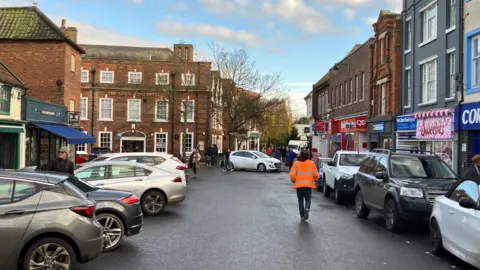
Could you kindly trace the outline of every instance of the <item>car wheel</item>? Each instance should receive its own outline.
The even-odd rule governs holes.
[[[23,258],[22,265],[22,270],[43,269],[75,269],[77,261],[75,252],[69,243],[59,238],[44,238],[33,243],[28,249]]]
[[[166,199],[164,195],[160,191],[154,190],[152,190],[147,192],[142,196],[141,203],[142,209],[144,214],[150,216],[157,215],[161,213],[164,209],[166,205]]]
[[[266,172],[266,166],[262,163],[258,165],[257,168],[260,172]]]
[[[386,227],[388,231],[393,232],[399,232],[401,229],[402,225],[402,221],[399,215],[398,210],[398,209],[395,202],[393,198],[388,198],[385,203],[385,207],[384,214]]]
[[[125,229],[121,219],[117,216],[113,214],[106,213],[102,213],[96,216],[97,221],[101,224],[104,230],[104,235],[105,243],[103,251],[107,252],[116,249],[121,243],[125,234]]]
[[[339,205],[341,205],[343,202],[343,198],[341,192],[340,194],[340,190],[337,185],[337,181],[335,179],[335,190],[334,188],[335,194],[335,203]]]
[[[366,207],[365,202],[364,204],[363,194],[361,190],[360,189],[356,192],[355,201],[355,208],[356,214],[358,218],[367,218],[370,212],[370,209]]]
[[[323,190],[324,196],[328,198],[329,196],[330,198],[330,190],[327,184],[326,178],[324,178],[323,183]]]
[[[443,247],[442,236],[437,219],[433,218],[430,224],[430,242],[433,255],[434,254],[441,254],[443,251]]]

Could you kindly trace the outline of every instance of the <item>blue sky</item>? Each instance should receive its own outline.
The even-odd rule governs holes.
[[[345,55],[354,44],[366,41],[373,33],[371,24],[375,21],[381,9],[400,12],[402,0],[37,0],[39,8],[59,25],[62,18],[67,19],[67,26],[76,26],[79,31],[79,43],[142,46],[171,46],[181,40],[195,45],[201,55],[208,57],[210,53],[208,42],[213,41],[219,42],[223,47],[232,48],[246,46],[261,72],[281,72],[285,82],[290,89],[293,113],[297,116],[305,114],[305,103],[303,99],[311,90],[311,86],[323,76],[331,66]],[[32,5],[33,0],[0,0],[0,6],[19,6]]]

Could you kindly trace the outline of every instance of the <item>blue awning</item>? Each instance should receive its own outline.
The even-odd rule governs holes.
[[[42,129],[44,129],[50,132],[62,137],[66,139],[68,145],[69,144],[94,144],[96,140],[95,138],[88,135],[78,130],[71,128],[67,126],[60,125],[42,124],[35,123],[34,125]]]

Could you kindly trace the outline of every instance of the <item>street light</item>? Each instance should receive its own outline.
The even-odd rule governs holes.
[[[339,69],[339,66],[347,66],[348,68],[348,73],[350,73],[350,64],[348,63],[336,63],[331,69],[332,72],[336,75]]]

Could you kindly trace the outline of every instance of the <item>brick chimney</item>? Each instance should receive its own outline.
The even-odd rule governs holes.
[[[78,31],[76,27],[66,27],[66,20],[64,19],[62,19],[62,23],[60,28],[64,34],[72,40],[72,41],[77,42],[77,39]]]
[[[181,58],[189,62],[193,62],[194,50],[194,48],[192,44],[174,44],[174,53]]]

